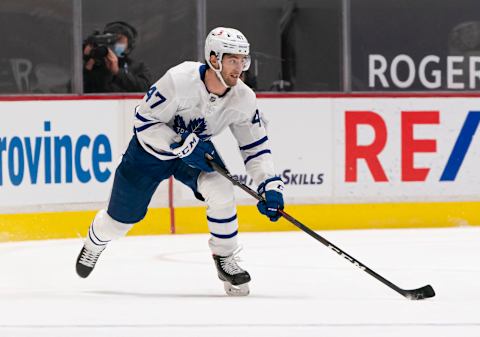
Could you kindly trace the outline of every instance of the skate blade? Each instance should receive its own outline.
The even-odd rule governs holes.
[[[224,287],[225,291],[228,296],[246,296],[250,294],[248,283],[247,283],[240,285],[232,285],[232,284],[228,282],[224,282]]]

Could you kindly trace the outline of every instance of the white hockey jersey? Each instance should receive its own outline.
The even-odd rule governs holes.
[[[164,76],[153,85],[144,97],[142,103],[136,108],[134,125],[137,136],[144,149],[161,160],[170,160],[177,157],[170,150],[170,144],[181,141],[179,135],[186,130],[197,134],[201,139],[206,140],[222,132],[225,128],[229,126],[237,141],[248,173],[257,185],[266,179],[275,175],[273,162],[264,123],[257,108],[255,93],[240,80],[222,96],[209,93],[204,83],[204,78],[207,67],[203,63],[193,62],[185,62],[168,70]]]

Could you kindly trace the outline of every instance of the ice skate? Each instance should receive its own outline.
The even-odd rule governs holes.
[[[78,275],[82,278],[88,277],[93,270],[98,259],[103,251],[106,247],[106,245],[104,246],[92,249],[86,244],[85,244],[79,254],[77,258],[76,265],[76,271]]]
[[[237,263],[239,260],[238,255],[237,257],[238,252],[234,252],[234,253],[228,256],[224,257],[216,255],[213,255],[218,274],[219,279],[224,282],[224,288],[227,295],[232,296],[247,296],[249,293],[249,287],[248,283],[251,279],[249,273],[241,268]]]

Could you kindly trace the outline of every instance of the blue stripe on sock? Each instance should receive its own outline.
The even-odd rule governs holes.
[[[228,223],[234,221],[236,218],[237,220],[237,214],[236,214],[230,218],[222,219],[213,218],[208,216],[207,215],[207,220],[211,222],[218,223]]]
[[[231,238],[237,235],[238,233],[238,231],[236,231],[230,234],[220,234],[212,233],[211,231],[211,235],[218,238],[225,239]]]
[[[241,151],[242,150],[245,150],[253,148],[261,144],[262,144],[268,140],[268,138],[266,135],[265,137],[250,144],[239,147]]]
[[[107,241],[99,239],[97,235],[95,233],[93,227],[93,222],[90,227],[92,233],[95,239],[100,242],[105,244],[109,242],[111,241],[109,240],[107,240]],[[91,235],[90,238],[92,238]],[[89,233],[90,235],[90,232]]]
[[[106,243],[100,244],[95,242],[94,238],[93,240],[91,233],[90,234],[90,230],[88,234],[90,240],[94,245],[99,246],[105,246],[108,244]]]
[[[260,151],[255,154],[250,156],[245,159],[244,164],[248,164],[246,163],[253,159],[257,157],[267,153],[271,153],[272,152],[268,149],[266,149],[261,151]]]

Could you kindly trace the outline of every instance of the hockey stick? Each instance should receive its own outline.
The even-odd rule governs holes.
[[[306,226],[283,210],[279,210],[280,214],[288,221],[309,235],[352,263],[357,267],[369,274],[398,293],[410,300],[419,300],[433,297],[435,296],[435,292],[431,285],[428,285],[417,289],[407,290],[401,288],[389,281],[354,258]],[[212,168],[235,185],[239,187],[258,201],[264,201],[263,197],[231,175],[228,171],[213,161],[213,158],[208,155],[207,156],[208,161]]]

